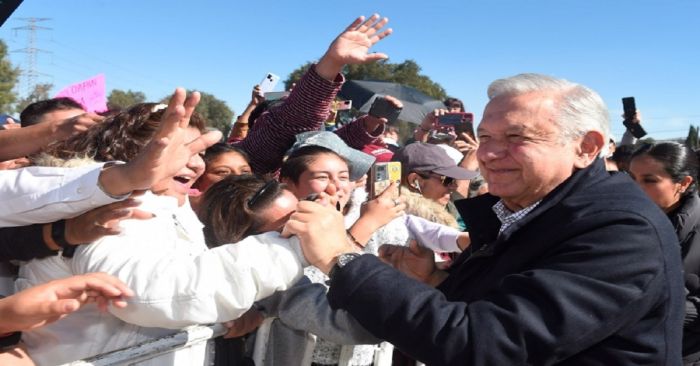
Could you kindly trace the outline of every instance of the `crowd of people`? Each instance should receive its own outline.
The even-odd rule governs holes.
[[[619,147],[611,135],[608,109],[597,92],[577,83],[538,74],[522,74],[494,81],[488,88],[489,101],[473,135],[439,124],[442,115],[467,111],[462,100],[448,97],[444,108],[428,113],[405,144],[386,115],[365,114],[335,129],[326,124],[343,81],[342,67],[379,61],[388,57],[370,49],[393,32],[378,14],[358,18],[344,29],[283,99],[268,103],[256,85],[249,104],[227,138],[207,127],[207,121],[195,111],[200,95],[177,88],[167,104],[143,103],[101,114],[88,113],[72,99],[58,98],[33,103],[0,131],[0,255],[4,273],[0,303],[0,364],[54,365],[84,359],[170,335],[190,325],[224,323],[229,332],[216,342],[214,355],[197,347],[160,355],[138,364],[169,365],[250,365],[253,349],[264,345],[264,356],[256,362],[267,365],[504,365],[521,364],[700,365],[700,254],[697,153],[677,142],[639,142],[626,134]],[[372,166],[398,161],[402,174],[382,192],[373,192]],[[390,108],[401,109],[402,101],[386,95]]]

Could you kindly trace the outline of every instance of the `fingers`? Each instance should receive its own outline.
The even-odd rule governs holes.
[[[389,57],[387,54],[383,53],[371,53],[366,55],[365,62],[373,62],[385,59],[388,59]]]
[[[306,232],[306,223],[296,220],[290,218],[285,225],[281,233],[281,236],[287,238],[293,235],[298,235],[301,233]]]
[[[205,150],[209,147],[215,144],[221,140],[222,136],[221,131],[211,131],[202,135],[196,139],[187,144],[188,147],[192,155],[197,154]]]
[[[201,98],[201,94],[196,91],[189,94],[186,98],[184,103],[184,107],[185,111],[184,115],[180,121],[180,128],[184,128],[188,127],[191,116],[195,109]]]
[[[385,38],[393,33],[393,29],[391,28],[389,28],[384,31],[378,34],[377,34],[370,38],[370,41],[374,44]]]
[[[379,194],[378,198],[389,198],[394,196],[398,197],[399,195],[398,189],[399,190],[398,186],[395,182],[391,182],[389,186],[382,192]]]
[[[432,255],[432,251],[422,246],[418,243],[419,242],[413,239],[409,241],[409,245],[408,248],[410,252],[418,256],[424,256],[428,254]]]
[[[379,15],[375,13],[369,18],[357,27],[355,30],[361,32],[366,32],[370,29],[371,29],[373,23],[374,23],[379,19]]]
[[[52,314],[56,317],[60,317],[74,312],[80,308],[81,302],[75,299],[64,299],[62,300],[52,301],[46,303],[46,310],[45,310],[47,314]]]
[[[383,244],[383,245],[379,247],[378,252],[379,257],[383,260],[389,258],[401,247],[396,245],[390,244]]]
[[[385,17],[380,19],[378,14],[374,14],[367,23],[366,35],[368,36],[372,36],[373,35],[382,28],[388,23],[389,19]],[[372,19],[373,18],[377,21],[373,23],[375,24],[369,24]]]
[[[186,92],[184,88],[178,87],[175,90],[169,101],[168,106],[162,117],[159,130],[163,132],[161,135],[167,136],[172,129],[179,126],[181,120],[185,114],[185,110],[184,103],[186,99]]]
[[[352,31],[356,30],[357,27],[364,22],[365,18],[364,16],[360,16],[354,20],[345,30],[346,31]]]
[[[88,290],[95,291],[101,295],[109,298],[125,296],[126,297],[130,297],[134,295],[133,291],[127,287],[125,283],[115,277],[105,273],[97,272],[68,278],[74,282],[68,287],[73,291],[86,291]]]
[[[386,95],[385,98],[388,102],[392,104],[394,107],[398,109],[403,108],[403,106],[402,102],[398,99],[392,96],[388,95]]]
[[[145,220],[150,219],[155,217],[155,214],[154,214],[150,212],[138,209],[132,209],[130,218],[140,220]]]

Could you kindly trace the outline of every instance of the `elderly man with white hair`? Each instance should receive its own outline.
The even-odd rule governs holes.
[[[609,137],[608,111],[599,95],[582,85],[541,75],[523,74],[493,82],[488,91],[490,100],[478,129],[479,146],[477,154],[481,172],[489,186],[489,194],[456,203],[470,230],[471,246],[455,262],[447,273],[436,269],[432,254],[418,245],[404,248],[385,246],[381,253],[398,271],[373,256],[358,256],[348,244],[336,213],[310,202],[302,202],[285,229],[300,236],[307,260],[331,275],[329,301],[332,307],[345,309],[374,335],[388,341],[412,357],[429,365],[642,365],[680,365],[683,310],[683,286],[679,247],[673,230],[663,214],[626,175],[608,173],[600,156]]]

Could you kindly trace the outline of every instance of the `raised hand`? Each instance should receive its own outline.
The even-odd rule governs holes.
[[[115,277],[104,273],[90,273],[56,280],[34,287],[25,290],[0,300],[0,315],[4,321],[0,325],[0,333],[6,333],[37,328],[60,319],[89,303],[96,303],[101,310],[106,311],[110,304],[114,306],[122,308],[127,305],[125,298],[135,294],[121,281]]]
[[[337,74],[345,64],[362,64],[389,58],[385,53],[369,53],[369,49],[379,41],[392,33],[392,28],[381,30],[388,22],[388,18],[380,18],[379,14],[375,14],[366,20],[363,15],[356,19],[333,41],[324,55],[319,61],[316,67],[316,71],[323,77],[330,80],[334,79]]]
[[[108,193],[114,195],[123,195],[135,190],[142,190],[149,189],[154,183],[173,176],[186,165],[191,157],[217,142],[221,139],[221,133],[217,131],[208,132],[191,142],[185,141],[186,134],[191,116],[200,99],[200,93],[194,92],[187,96],[185,89],[177,88],[171,98],[154,136],[135,159],[124,165],[117,165],[106,169],[100,177],[100,182]]]
[[[256,106],[263,102],[265,99],[264,100],[264,95],[261,90],[259,85],[255,85],[252,91],[250,104]]]
[[[388,119],[384,117],[377,117],[370,114],[367,114],[364,121],[366,130],[370,133],[374,132],[379,126],[388,123]],[[390,95],[386,95],[385,98],[394,108],[399,109],[403,109],[403,103],[398,99]]]

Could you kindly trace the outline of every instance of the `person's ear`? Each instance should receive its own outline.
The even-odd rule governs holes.
[[[679,191],[679,192],[681,195],[685,193],[686,191],[694,181],[692,177],[690,176],[686,176],[678,183],[680,184]]]
[[[575,168],[581,169],[590,165],[600,154],[606,143],[602,133],[598,131],[588,131],[580,140],[576,150],[577,155],[574,164]]]
[[[421,186],[420,182],[421,178],[417,173],[413,172],[412,172],[408,174],[407,179],[408,185],[412,188],[419,192],[421,192]]]

